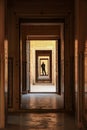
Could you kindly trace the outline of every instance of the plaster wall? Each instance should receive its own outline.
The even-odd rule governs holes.
[[[35,84],[36,83],[35,78],[36,74],[35,71],[36,73],[35,67],[36,69],[36,65],[35,58],[36,58],[35,55],[35,51],[38,50],[52,50],[52,69],[51,67],[52,71],[52,84],[56,85],[56,41],[54,40],[35,40],[37,41],[33,40],[35,41],[31,40],[30,43],[30,72],[31,70],[30,74],[31,78],[30,80],[31,84]]]

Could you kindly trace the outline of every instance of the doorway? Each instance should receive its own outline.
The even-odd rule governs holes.
[[[31,40],[30,43],[30,92],[56,92],[56,41],[54,40]],[[43,62],[45,65],[45,71],[46,71],[43,75],[41,66]],[[45,74],[46,72],[46,76]]]
[[[54,97],[57,96],[53,102],[57,103],[58,102],[62,102],[58,104],[63,104],[62,105],[62,107],[56,107],[56,109],[60,108],[63,109],[64,107],[64,49],[63,34],[61,31],[61,36],[58,40],[55,37],[55,35],[53,39],[53,35],[47,36],[49,35],[26,35],[26,40],[24,43],[24,37],[22,33],[22,42],[20,42],[20,69],[20,74],[21,86],[20,84],[21,90],[21,102],[20,107],[23,109],[30,109],[32,108],[29,104],[33,103],[33,99],[39,99],[39,101],[41,97],[41,101],[42,99],[40,94],[42,93],[43,95],[43,99],[45,99],[46,95],[46,93],[48,97],[53,96],[54,93]],[[46,74],[48,75],[42,75],[41,68],[41,64],[44,62],[46,65]],[[48,24],[47,25],[45,24],[44,26],[47,26]],[[61,30],[63,31],[62,28]],[[53,94],[51,95],[48,94]],[[61,41],[60,39],[61,38]],[[39,98],[38,97],[39,95]]]

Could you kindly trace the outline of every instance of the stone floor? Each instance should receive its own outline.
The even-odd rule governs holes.
[[[62,92],[61,95],[60,95],[53,93],[32,93],[28,94],[22,94],[21,101],[21,108],[24,109],[64,109],[64,95]]]
[[[25,102],[26,100],[24,100],[24,101],[25,104],[29,102],[31,98],[31,102],[32,101],[29,105],[31,108],[31,109],[35,109],[35,110],[37,109],[41,112],[32,113],[25,110],[25,112],[18,112],[10,113],[8,114],[6,128],[2,129],[0,129],[1,130],[78,130],[76,123],[77,125],[77,123],[75,118],[73,114],[67,113],[69,114],[62,112],[53,112],[48,110],[53,109],[55,109],[53,108],[57,109],[57,103],[60,106],[58,102],[59,96],[55,94],[31,94],[30,98],[28,97],[27,97],[27,102]],[[42,111],[45,107],[46,111],[44,112]],[[82,130],[87,130],[87,129],[79,129]],[[26,98],[26,95],[24,95],[25,96]],[[34,101],[33,99],[34,97]],[[33,105],[32,103],[33,101]],[[30,111],[30,109],[28,110]],[[57,100],[54,100],[55,99]]]
[[[77,130],[75,122],[75,119],[73,115],[69,115],[62,113],[39,113],[41,114],[35,113],[36,114],[29,113],[31,114],[27,113],[18,113],[20,114],[14,113],[16,114],[10,114],[8,117],[8,123],[7,128],[3,129],[6,130]]]

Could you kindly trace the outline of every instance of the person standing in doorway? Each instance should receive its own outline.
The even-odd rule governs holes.
[[[45,65],[43,61],[41,65],[42,71],[42,75],[46,75]]]

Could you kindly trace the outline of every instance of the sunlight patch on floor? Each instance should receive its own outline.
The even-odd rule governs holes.
[[[54,85],[31,85],[30,90],[30,92],[56,92],[56,86]]]

